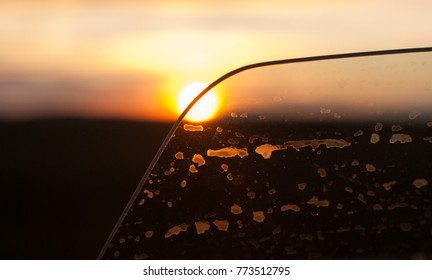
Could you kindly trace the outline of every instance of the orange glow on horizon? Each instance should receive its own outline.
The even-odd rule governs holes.
[[[30,118],[42,116],[68,116],[135,119],[149,121],[175,121],[181,111],[177,104],[177,97],[183,86],[194,80],[211,82],[229,71],[248,64],[270,60],[336,53],[384,49],[391,49],[429,45],[432,22],[429,13],[432,3],[422,0],[397,3],[393,1],[364,1],[351,5],[343,5],[334,0],[301,2],[276,0],[266,1],[243,1],[236,2],[223,0],[216,3],[195,0],[175,1],[90,1],[78,0],[55,1],[51,0],[21,1],[3,0],[0,5],[0,37],[6,43],[0,45],[0,118]],[[239,91],[228,91],[225,81],[215,89],[219,99],[218,110],[226,110],[225,101],[235,102],[232,94],[243,94]],[[291,95],[290,99],[308,102],[307,97]],[[395,36],[381,36],[393,31]],[[309,79],[306,74],[300,79]]]

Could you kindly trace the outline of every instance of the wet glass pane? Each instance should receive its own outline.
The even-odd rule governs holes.
[[[102,258],[113,259],[414,259],[432,257],[432,205],[431,201],[432,163],[432,53],[428,52],[305,62],[257,68],[233,76],[214,88],[220,104],[218,112],[210,120],[199,122],[188,119],[182,120],[156,164],[140,186],[131,204],[102,253]]]

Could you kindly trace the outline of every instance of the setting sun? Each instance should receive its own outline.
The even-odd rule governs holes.
[[[219,98],[214,90],[210,90],[194,105],[188,113],[185,118],[191,121],[196,122],[205,121],[213,118],[216,114],[218,110],[220,102]],[[178,96],[177,105],[178,110],[181,114],[190,103],[201,91],[205,89],[206,85],[202,83],[195,82],[187,85],[180,92]]]

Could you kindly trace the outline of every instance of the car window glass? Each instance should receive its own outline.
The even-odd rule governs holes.
[[[425,52],[304,62],[263,67],[240,73],[222,82],[213,89],[221,103],[214,117],[206,121],[182,119],[159,158],[143,182],[103,251],[101,257],[111,259],[304,259],[429,258],[432,250],[431,239],[432,127],[432,52]]]

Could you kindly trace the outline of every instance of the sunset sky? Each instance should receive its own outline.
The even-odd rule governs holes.
[[[399,1],[339,1],[335,0],[289,1],[272,0],[268,1],[197,1],[114,1],[108,0],[82,1],[53,1],[0,0],[0,119],[22,119],[38,117],[67,116],[117,118],[148,120],[172,120],[176,118],[175,101],[177,95],[185,85],[197,81],[209,83],[228,71],[246,64],[263,61],[313,55],[381,49],[432,46],[432,2],[427,0]]]

